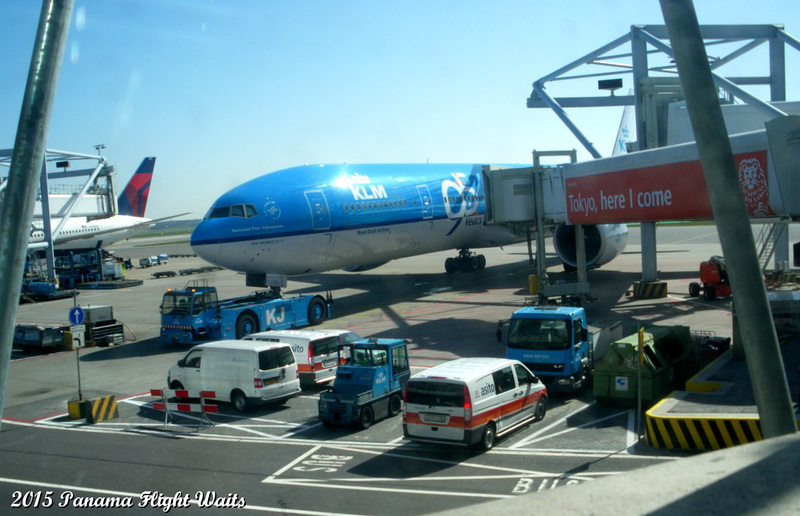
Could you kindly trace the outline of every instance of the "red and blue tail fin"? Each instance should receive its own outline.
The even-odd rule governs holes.
[[[156,158],[150,157],[144,159],[139,167],[130,180],[122,193],[118,199],[118,214],[140,217],[144,217],[152,177]]]

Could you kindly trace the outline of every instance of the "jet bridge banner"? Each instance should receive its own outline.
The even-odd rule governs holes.
[[[570,224],[585,224],[714,219],[700,161],[692,160],[575,177],[565,177],[567,213]],[[769,217],[775,215],[770,203],[770,190],[768,182],[767,150],[735,154],[736,165],[745,196],[748,212],[751,217]]]

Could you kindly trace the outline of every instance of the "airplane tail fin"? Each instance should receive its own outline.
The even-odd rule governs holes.
[[[127,215],[139,217],[144,217],[152,177],[156,158],[154,157],[144,158],[144,159],[118,198],[118,213],[121,215]]]
[[[633,134],[635,127],[635,111],[633,106],[628,105],[624,107],[622,116],[616,138],[612,156],[622,154],[626,154],[628,151],[627,144],[633,141]]]

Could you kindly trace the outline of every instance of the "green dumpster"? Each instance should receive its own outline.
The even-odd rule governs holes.
[[[639,390],[639,377],[641,380],[642,408],[648,408],[675,389],[681,386],[677,383],[685,381],[685,371],[689,356],[690,338],[689,328],[684,326],[649,326],[644,328],[644,344],[640,360],[638,332],[612,343],[602,360],[596,364],[593,374],[593,390],[595,399],[602,404],[636,407]]]

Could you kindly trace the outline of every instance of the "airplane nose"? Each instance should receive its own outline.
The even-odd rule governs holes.
[[[221,253],[222,244],[200,244],[196,245],[191,246],[194,252],[199,256],[205,260],[211,263],[215,264],[219,264],[219,257]]]
[[[201,222],[192,233],[190,240],[190,245],[196,254],[205,260],[211,263],[217,264],[221,253],[222,247],[221,243],[216,242],[209,237],[205,222]]]

